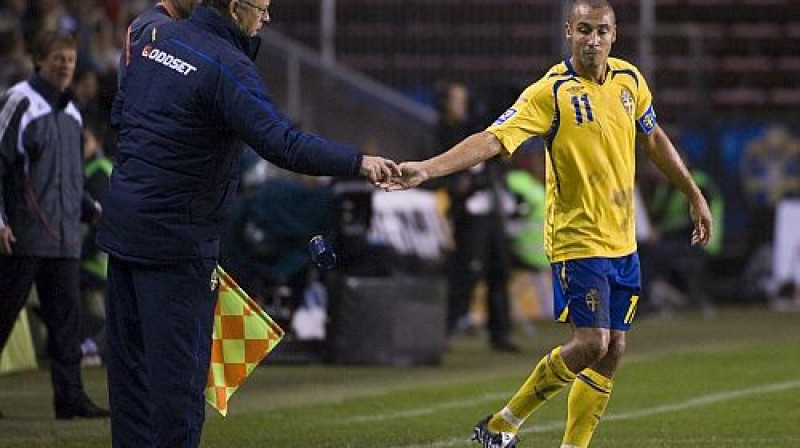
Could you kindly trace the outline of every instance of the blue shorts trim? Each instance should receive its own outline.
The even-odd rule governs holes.
[[[551,264],[553,280],[555,319],[560,322],[571,322],[577,327],[602,328],[626,331],[630,328],[635,315],[641,289],[640,267],[638,253],[616,258],[604,258],[598,257],[570,260]]]

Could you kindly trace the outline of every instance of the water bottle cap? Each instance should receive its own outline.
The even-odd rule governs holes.
[[[309,242],[309,248],[311,259],[318,268],[328,270],[333,268],[336,263],[336,256],[331,244],[323,235],[315,235]]]

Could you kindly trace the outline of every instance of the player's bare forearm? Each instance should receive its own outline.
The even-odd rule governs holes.
[[[440,177],[455,173],[471,167],[489,159],[499,154],[502,149],[502,145],[495,136],[487,132],[483,131],[474,134],[466,138],[452,148],[441,154],[422,162],[422,166],[429,178]]]
[[[402,190],[415,187],[430,179],[444,176],[464,170],[499,154],[503,147],[499,140],[493,135],[487,132],[479,132],[468,137],[445,152],[429,159],[418,161],[405,162],[400,164],[401,175],[381,184],[383,188],[389,191]]]
[[[679,154],[667,135],[661,127],[656,127],[650,135],[643,137],[643,147],[648,157],[665,176],[684,194],[691,200],[695,199],[701,192],[693,180],[690,173]]]

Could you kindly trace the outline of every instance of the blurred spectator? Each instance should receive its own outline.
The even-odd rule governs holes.
[[[33,52],[33,60],[36,71],[29,79],[13,86],[0,100],[0,115],[8,118],[0,131],[0,241],[0,349],[5,345],[18,314],[27,301],[32,285],[36,284],[41,307],[41,315],[48,329],[48,350],[56,419],[107,417],[109,412],[92,403],[83,389],[80,373],[81,354],[79,336],[80,317],[79,260],[81,238],[80,217],[99,218],[99,207],[84,193],[81,148],[81,117],[70,97],[68,87],[72,81],[76,60],[76,42],[72,38],[53,32],[44,32],[38,39]]]
[[[529,335],[535,335],[535,328],[531,319],[553,315],[553,298],[550,266],[544,244],[544,234],[546,210],[545,204],[544,167],[545,149],[533,144],[533,140],[529,140],[512,161],[512,168],[506,176],[506,183],[515,200],[516,208],[505,224],[509,239],[513,263],[515,270],[511,280],[512,314],[523,330]]]
[[[26,48],[30,49],[41,33],[51,31],[75,36],[77,34],[79,27],[78,19],[70,13],[64,5],[63,0],[29,0],[28,8],[21,19],[23,33],[26,45]]]
[[[545,205],[544,169],[543,148],[525,148],[528,150],[520,151],[514,161],[514,168],[507,174],[506,179],[509,190],[514,194],[517,206],[513,215],[515,226],[509,229],[512,243],[511,248],[516,264],[538,272],[543,272],[549,277],[551,273],[544,245]]]
[[[93,223],[89,223],[84,236],[81,254],[81,270],[80,283],[83,302],[83,314],[81,336],[82,342],[83,364],[94,365],[99,365],[105,349],[104,323],[105,319],[105,295],[106,283],[107,255],[98,249],[95,242],[96,227]],[[112,169],[112,163],[105,155],[96,131],[92,126],[86,126],[83,132],[83,148],[85,187],[86,191],[93,197],[101,201],[107,189]]]
[[[514,195],[516,206],[514,212],[507,222],[507,230],[509,235],[514,267],[523,271],[522,275],[527,275],[530,279],[526,288],[531,290],[520,293],[520,289],[512,288],[512,307],[515,317],[521,315],[524,303],[519,303],[522,298],[533,298],[530,303],[538,313],[531,317],[552,316],[552,298],[551,271],[544,244],[544,232],[546,212],[546,195],[544,181],[545,176],[544,149],[534,145],[531,139],[525,148],[518,151],[518,155],[512,162],[514,167],[506,176],[506,181],[509,191]],[[529,334],[533,334],[534,328],[530,321],[522,321],[523,327]],[[511,281],[514,286],[518,276]]]
[[[505,234],[505,213],[513,209],[513,200],[504,185],[499,160],[491,160],[464,172],[447,177],[442,181],[450,196],[450,215],[452,223],[455,248],[449,261],[447,329],[449,336],[472,326],[469,310],[475,287],[481,280],[485,280],[487,291],[488,328],[491,347],[496,350],[514,352],[520,350],[511,341],[510,301],[508,287],[511,269],[511,261]],[[444,152],[475,131],[469,116],[469,92],[462,83],[448,83],[439,87],[436,104],[440,115],[436,131],[437,151]]]
[[[28,6],[28,0],[0,0],[0,18],[4,19],[8,19],[18,24],[20,24]]]
[[[719,255],[722,247],[723,235],[724,198],[719,187],[706,173],[697,168],[689,168],[693,179],[707,199],[712,213],[713,221],[712,236],[707,245],[701,247],[687,244],[693,225],[687,214],[689,204],[684,195],[663,176],[659,176],[649,201],[649,212],[653,234],[641,252],[643,268],[643,291],[649,292],[647,296],[651,305],[667,315],[671,314],[675,309],[693,302],[698,304],[706,318],[714,317],[715,311],[711,298],[706,288],[709,257]]]
[[[84,120],[90,123],[95,124],[99,122],[108,121],[102,116],[97,99],[99,84],[97,73],[91,65],[83,65],[77,67],[72,88],[74,97],[73,99],[81,114]]]
[[[0,15],[0,92],[4,92],[9,87],[27,78],[32,69],[30,61],[25,54],[25,47],[23,37],[17,21],[4,15]]]

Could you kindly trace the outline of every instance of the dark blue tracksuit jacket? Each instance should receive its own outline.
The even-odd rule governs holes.
[[[104,205],[104,215],[97,239],[99,246],[114,256],[131,261],[161,263],[218,257],[220,229],[231,198],[237,191],[236,170],[243,142],[249,145],[263,158],[283,168],[310,175],[356,176],[363,156],[352,147],[327,141],[295,129],[275,108],[253,62],[259,42],[242,34],[232,22],[204,6],[197,6],[190,19],[157,27],[154,39],[144,39],[131,50],[131,60],[123,85],[124,101],[113,119],[119,126],[119,152]]]

